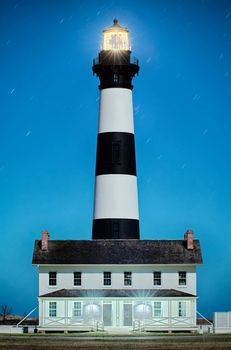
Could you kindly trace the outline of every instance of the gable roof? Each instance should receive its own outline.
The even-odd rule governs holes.
[[[202,264],[202,258],[199,240],[194,240],[194,249],[190,250],[186,248],[186,241],[182,240],[140,240],[130,239],[122,240],[118,239],[114,240],[102,240],[98,239],[96,240],[49,240],[48,245],[48,251],[41,251],[41,241],[36,240],[35,242],[32,263],[35,264],[116,264],[196,264]]]
[[[82,289],[60,289],[60,290],[48,293],[40,296],[41,297],[52,297],[57,298],[62,297],[60,298],[67,297],[84,297],[95,298],[100,297],[98,298],[111,297],[135,297],[133,298],[142,297],[196,297],[194,295],[173,289],[146,289],[142,290],[136,289],[96,289],[92,290]]]

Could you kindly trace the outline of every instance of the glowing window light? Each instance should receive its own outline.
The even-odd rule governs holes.
[[[85,304],[84,312],[85,316],[93,316],[93,315],[95,316],[100,315],[101,308],[100,307],[98,304],[91,303],[86,305]]]
[[[139,317],[144,316],[142,317],[147,317],[151,316],[152,308],[149,304],[140,303],[135,306],[135,316],[139,318]]]
[[[114,19],[112,27],[106,28],[103,32],[103,37],[102,50],[111,50],[115,51],[122,50],[131,50],[130,45],[128,31],[125,27],[121,27],[118,23],[118,19]]]

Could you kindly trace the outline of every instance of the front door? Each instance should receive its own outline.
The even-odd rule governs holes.
[[[123,305],[124,311],[124,326],[132,326],[132,304],[125,304]]]
[[[103,318],[104,326],[112,326],[112,304],[103,304]]]

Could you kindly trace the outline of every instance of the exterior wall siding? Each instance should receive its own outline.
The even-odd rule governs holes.
[[[196,293],[196,271],[194,266],[148,266],[134,266],[129,265],[119,266],[103,266],[39,266],[39,296],[64,288],[67,289],[77,288],[88,289],[122,289],[126,288],[131,289],[152,289],[156,288],[169,289],[174,289],[195,295]],[[178,286],[178,271],[187,271],[187,286]],[[153,271],[162,271],[162,282],[161,286],[153,286]],[[82,271],[82,286],[74,286],[73,277],[73,271]],[[49,271],[57,271],[57,286],[49,286]],[[111,279],[111,286],[103,286],[103,272],[108,271],[112,272]],[[124,271],[132,271],[132,286],[124,286]]]

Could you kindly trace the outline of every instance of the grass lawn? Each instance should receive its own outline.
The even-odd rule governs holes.
[[[129,339],[123,340],[114,338],[113,340],[92,339],[86,340],[78,337],[75,339],[54,337],[50,336],[45,339],[38,336],[18,337],[0,337],[0,350],[42,350],[46,349],[51,350],[71,350],[75,349],[82,350],[96,350],[100,349],[109,350],[150,350],[154,349],[167,350],[171,349],[178,350],[216,350],[218,349],[231,350],[231,338],[222,335],[218,337],[216,336],[201,337],[179,338],[169,337],[168,339],[164,338],[150,339]]]

